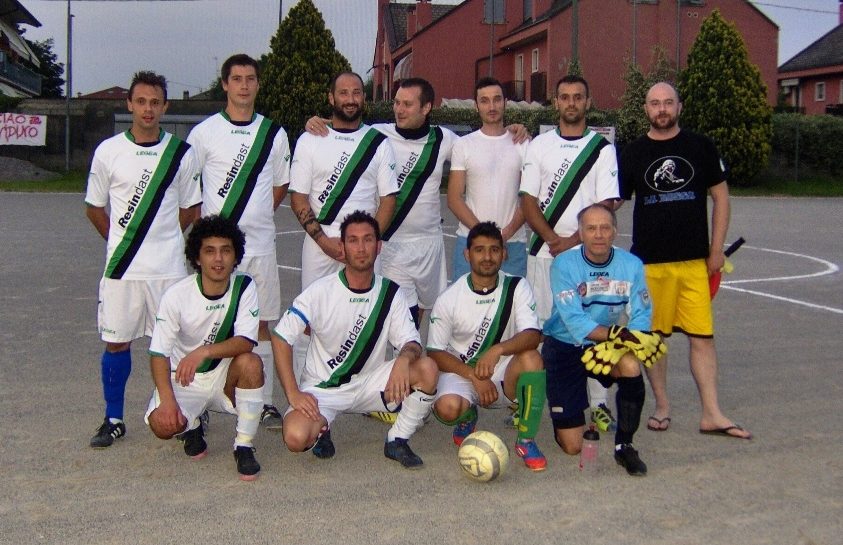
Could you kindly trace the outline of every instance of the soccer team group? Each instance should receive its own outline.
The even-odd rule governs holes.
[[[590,89],[583,78],[569,75],[558,81],[554,102],[560,114],[559,127],[531,139],[522,125],[504,126],[505,98],[499,81],[485,77],[476,84],[475,101],[483,127],[463,137],[428,122],[435,92],[424,78],[402,80],[394,98],[395,123],[366,126],[361,120],[365,104],[362,78],[351,72],[337,74],[328,88],[331,119],[310,118],[292,156],[285,130],[255,111],[260,69],[254,59],[240,53],[226,60],[220,71],[227,107],[195,127],[184,142],[159,128],[167,106],[166,79],[152,72],[135,73],[127,101],[133,127],[101,143],[93,157],[85,200],[87,217],[107,242],[106,266],[99,287],[98,327],[106,346],[100,363],[106,415],[89,446],[103,449],[125,434],[124,391],[132,367],[130,342],[147,334],[154,390],[144,418],[157,438],[183,440],[185,453],[196,460],[208,454],[204,437],[209,410],[237,415],[233,454],[241,480],[254,480],[260,471],[252,441],[260,426],[281,431],[288,450],[330,459],[335,454],[330,425],[340,413],[370,414],[390,423],[383,454],[411,469],[424,463],[407,442],[431,415],[452,428],[457,446],[476,428],[479,407],[511,407],[516,436],[514,451],[532,471],[544,470],[548,462],[534,439],[547,409],[559,447],[572,456],[581,450],[588,408],[594,426],[615,432],[615,460],[633,476],[648,472],[633,444],[646,396],[641,367],[647,370],[656,402],[646,427],[665,432],[671,424],[663,340],[676,330],[688,335],[690,364],[701,398],[700,433],[747,439],[752,435],[721,413],[717,398],[717,368],[708,277],[723,266],[730,206],[725,171],[712,142],[677,126],[681,105],[674,87],[662,82],[649,89],[644,107],[651,124],[649,133],[627,146],[618,161],[614,145],[585,125]],[[273,214],[289,192],[291,209],[306,233],[301,251],[301,292],[282,315]],[[444,162],[450,161],[447,204],[459,221],[449,287],[439,196]],[[618,230],[615,209],[635,195],[632,253],[612,245]],[[282,415],[273,402],[273,379],[277,375],[290,407]],[[607,403],[607,389],[616,383],[616,420]],[[426,343],[418,332],[423,319],[428,321]],[[707,196],[713,200],[710,238]]]

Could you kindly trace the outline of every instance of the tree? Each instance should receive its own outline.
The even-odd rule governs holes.
[[[326,113],[328,85],[334,75],[351,69],[348,61],[335,48],[335,42],[321,15],[311,0],[300,0],[289,12],[271,41],[271,50],[267,56],[261,80],[261,91],[258,98],[258,109],[284,126],[293,145],[304,128],[304,122],[313,115]]]
[[[33,70],[42,76],[42,84],[40,97],[47,98],[60,98],[64,96],[63,94],[65,81],[62,77],[64,73],[64,64],[57,62],[57,55],[53,52],[54,42],[53,38],[49,38],[41,41],[34,41],[24,38],[29,46],[35,54],[41,66],[37,66],[33,63],[28,63]]]
[[[687,127],[707,135],[715,141],[730,171],[730,181],[737,185],[748,185],[756,174],[767,167],[771,150],[772,128],[772,110],[766,100],[766,87],[762,81],[759,69],[749,61],[746,47],[735,25],[723,19],[717,9],[705,20],[689,53],[687,67],[680,76],[679,89],[683,102],[681,123]]]
[[[627,61],[627,67],[624,77],[626,87],[621,99],[622,105],[618,111],[617,130],[618,142],[622,144],[630,142],[645,134],[649,128],[649,122],[643,108],[647,91],[653,85],[661,81],[673,81],[677,71],[662,47],[656,45],[653,49],[653,59],[651,63],[651,69],[646,75],[639,66]]]

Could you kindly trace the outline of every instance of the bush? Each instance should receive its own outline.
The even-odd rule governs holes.
[[[781,157],[787,165],[795,165],[798,156],[799,163],[827,173],[834,174],[841,172],[840,158],[843,154],[843,118],[827,115],[775,114],[773,118],[773,131],[772,146],[775,154]]]

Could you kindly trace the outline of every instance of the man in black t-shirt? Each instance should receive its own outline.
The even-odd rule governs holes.
[[[709,139],[679,128],[677,121],[682,108],[677,92],[671,85],[661,82],[651,87],[646,96],[644,107],[651,125],[648,133],[625,147],[620,162],[620,197],[629,201],[635,193],[632,252],[644,261],[647,281],[653,302],[653,330],[667,337],[675,330],[686,333],[690,344],[690,366],[700,394],[702,412],[699,429],[701,433],[748,439],[752,437],[749,431],[734,423],[721,412],[717,396],[717,365],[708,277],[721,269],[725,261],[723,250],[730,214],[729,198],[725,169],[714,144]],[[664,432],[670,425],[670,408],[666,388],[667,358],[663,358],[647,371],[656,401],[655,413],[648,418],[647,428]],[[711,241],[709,246],[707,195],[713,197]]]

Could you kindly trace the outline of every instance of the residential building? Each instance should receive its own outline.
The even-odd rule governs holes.
[[[41,75],[32,69],[40,66],[40,62],[18,30],[18,26],[23,24],[39,28],[41,24],[18,0],[0,0],[0,92],[7,96],[18,97],[33,97],[41,94]]]
[[[785,103],[807,114],[833,113],[837,115],[843,115],[843,0],[839,5],[839,25],[780,66],[778,70],[778,80]]]
[[[479,78],[491,74],[506,84],[508,96],[513,99],[544,102],[552,95],[556,81],[567,73],[570,62],[576,58],[590,84],[595,105],[600,108],[617,108],[624,90],[623,78],[628,60],[648,69],[656,46],[660,47],[681,67],[685,66],[688,53],[704,19],[716,8],[722,16],[736,25],[746,43],[750,60],[759,67],[771,105],[776,101],[778,26],[747,0],[466,0],[455,5],[431,4],[429,0],[417,0],[411,3],[378,0],[378,30],[373,62],[373,78],[376,98],[389,98],[393,95],[397,81],[410,75],[424,77],[433,84],[439,98],[472,98],[474,84]]]

